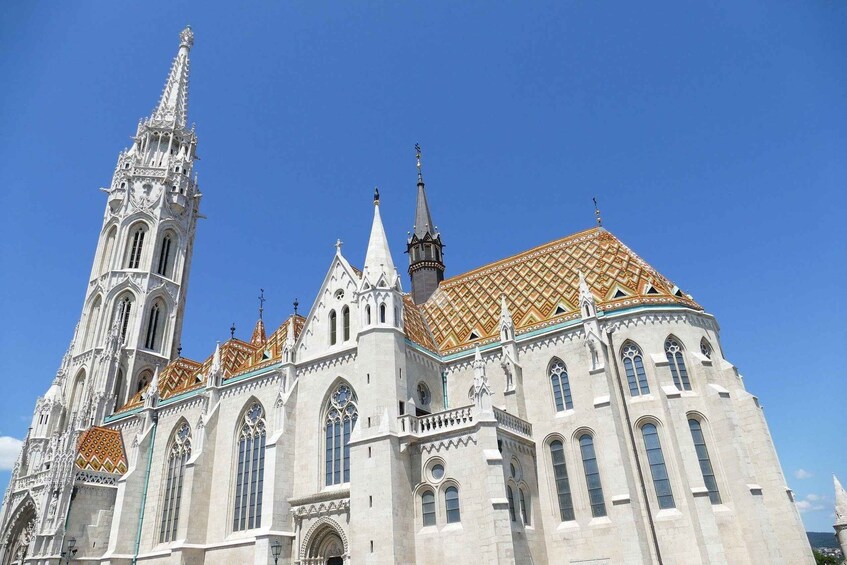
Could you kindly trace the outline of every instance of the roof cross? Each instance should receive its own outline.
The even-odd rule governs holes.
[[[259,319],[262,320],[263,318],[263,307],[264,303],[266,300],[264,297],[264,289],[260,288],[260,296],[258,297],[259,303]]]

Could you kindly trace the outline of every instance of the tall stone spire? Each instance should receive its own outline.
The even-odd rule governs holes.
[[[372,284],[376,284],[381,274],[385,274],[387,279],[392,281],[396,275],[396,271],[387,240],[380,213],[380,202],[378,189],[375,189],[374,200],[374,216],[364,265],[366,277],[372,279]]]
[[[194,41],[194,35],[189,25],[180,34],[180,43],[178,52],[174,60],[159,102],[150,119],[150,120],[158,125],[167,123],[171,123],[175,128],[184,129],[187,123],[189,76],[189,53]]]
[[[416,209],[414,226],[407,243],[407,250],[410,260],[409,272],[412,285],[412,295],[414,302],[418,304],[426,301],[432,294],[444,278],[443,245],[438,231],[433,223],[428,203],[422,174],[421,155],[420,145],[415,144],[416,160],[418,172]]]

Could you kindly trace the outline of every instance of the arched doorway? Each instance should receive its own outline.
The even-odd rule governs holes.
[[[5,541],[5,551],[3,555],[3,565],[15,565],[22,564],[27,556],[34,533],[36,518],[35,508],[31,500],[27,500],[19,509],[14,520],[14,526],[10,529],[8,538]]]
[[[311,527],[304,540],[304,550],[302,555],[301,564],[306,565],[343,565],[349,561],[346,544],[346,538],[337,523],[330,519],[325,518]]]

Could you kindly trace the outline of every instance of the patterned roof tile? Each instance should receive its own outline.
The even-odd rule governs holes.
[[[77,452],[75,463],[78,468],[83,470],[104,471],[111,473],[124,474],[127,470],[127,460],[121,433],[117,430],[94,426],[83,432],[78,441]]]

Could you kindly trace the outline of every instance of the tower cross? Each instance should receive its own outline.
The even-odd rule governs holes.
[[[262,320],[263,318],[263,307],[264,303],[266,300],[264,297],[264,289],[260,289],[260,296],[258,297],[259,301],[259,319]]]

